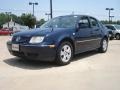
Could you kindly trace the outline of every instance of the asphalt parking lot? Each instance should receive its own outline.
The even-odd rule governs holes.
[[[108,52],[104,54],[98,53],[95,51],[85,53],[75,56],[74,60],[69,65],[65,66],[56,66],[54,63],[44,62],[25,61],[11,55],[9,53],[6,47],[6,43],[9,37],[10,36],[0,36],[0,90],[120,90],[120,41],[116,40],[110,41],[109,44]]]

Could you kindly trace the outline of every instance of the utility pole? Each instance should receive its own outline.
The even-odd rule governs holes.
[[[107,8],[105,9],[109,11],[109,24],[111,20],[110,21],[111,17],[114,17],[112,16],[111,15],[111,11],[115,10],[113,9],[115,8]]]
[[[114,18],[114,16],[110,16],[111,20],[112,23],[112,18]]]
[[[50,0],[50,12],[51,20],[53,17],[53,11],[52,4],[52,0]]]
[[[29,2],[29,5],[33,5],[33,15],[34,17],[34,13],[35,5],[38,5],[38,2],[33,3],[35,2]]]

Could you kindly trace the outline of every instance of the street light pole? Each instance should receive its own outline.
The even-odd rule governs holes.
[[[110,24],[110,19],[111,13],[111,9],[107,9],[109,10],[109,22]]]
[[[51,20],[53,17],[53,11],[52,4],[52,0],[50,0],[50,12]]]
[[[107,8],[105,9],[109,11],[109,24],[111,20],[110,21],[111,15],[111,11],[115,9],[113,8]],[[112,15],[112,17],[113,17],[113,16]]]
[[[11,12],[5,12],[7,16],[8,14],[8,29],[10,27],[9,22],[11,14]],[[12,17],[11,18],[12,20]]]
[[[33,17],[34,15],[34,5],[36,4],[33,4]]]
[[[35,5],[39,5],[38,4],[37,2],[33,3],[34,2],[29,2],[29,5],[33,5],[33,15],[34,17],[34,13]]]

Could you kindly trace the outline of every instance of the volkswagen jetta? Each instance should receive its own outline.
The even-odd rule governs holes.
[[[7,42],[7,46],[9,51],[12,55],[17,56],[22,58],[26,58],[32,60],[52,61],[54,61],[58,63],[56,64],[63,65],[69,64],[74,55],[80,53],[97,49],[98,51],[103,53],[107,51],[108,45],[108,33],[106,29],[98,20],[93,17],[85,15],[68,15],[66,16],[61,16],[54,18],[47,22],[38,29],[33,29],[35,30],[29,31],[21,32],[14,34],[11,40]]]

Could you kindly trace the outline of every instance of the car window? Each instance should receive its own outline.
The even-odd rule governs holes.
[[[115,30],[114,26],[106,26],[108,29]]]
[[[92,28],[93,27],[99,27],[99,25],[96,19],[92,18],[90,18]]]
[[[81,17],[78,23],[79,23],[79,27],[82,28],[89,28],[90,26],[89,21],[87,17]]]
[[[52,28],[50,27],[55,28],[75,28],[77,20],[78,20],[78,16],[63,16],[59,17],[52,19],[41,26],[41,28]]]

